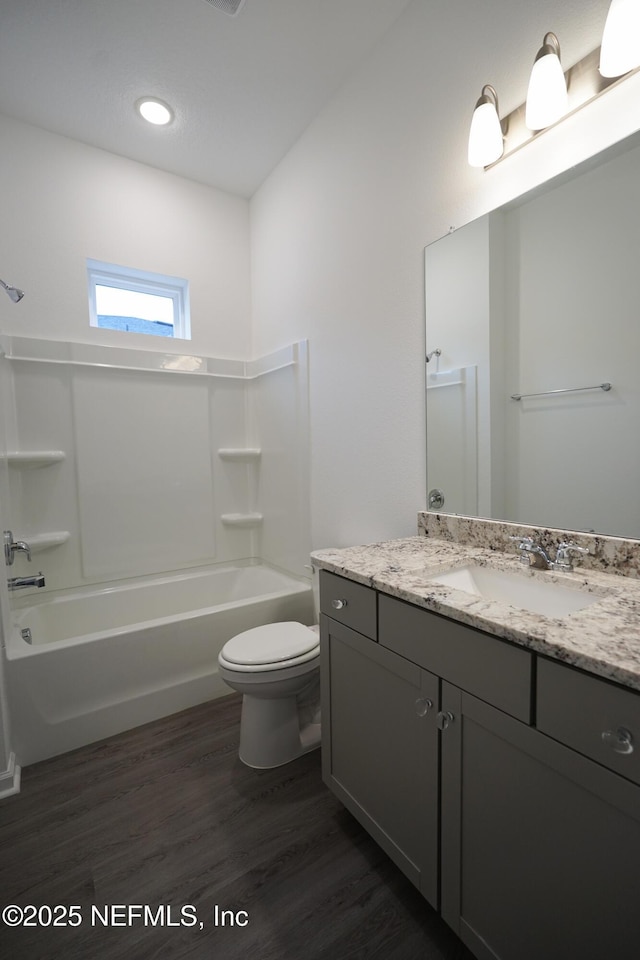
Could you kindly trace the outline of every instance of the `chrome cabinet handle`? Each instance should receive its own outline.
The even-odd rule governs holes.
[[[614,730],[605,731],[601,734],[603,742],[612,749],[615,753],[625,755],[633,753],[634,750],[633,737],[630,731],[622,726]]]
[[[337,610],[344,609],[347,605],[347,599],[333,599],[331,602],[333,608]]]
[[[429,698],[419,698],[415,700],[415,705],[416,715],[419,717],[424,717],[433,706],[433,701]]]
[[[437,725],[440,730],[446,730],[454,720],[454,714],[450,711],[444,712],[440,711],[437,716]]]

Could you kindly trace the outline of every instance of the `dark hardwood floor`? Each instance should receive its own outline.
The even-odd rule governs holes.
[[[0,957],[15,960],[234,960],[247,957],[265,960],[471,960],[471,955],[321,782],[319,750],[274,771],[251,771],[237,759],[241,699],[235,694],[23,770],[22,793],[0,802],[0,905],[79,907],[70,916],[83,919],[78,927],[52,926],[50,919],[63,919],[65,911],[41,911],[42,926],[9,928],[0,921]],[[148,905],[153,912],[145,918],[127,917],[128,905]],[[113,909],[108,927],[101,926],[105,907]]]

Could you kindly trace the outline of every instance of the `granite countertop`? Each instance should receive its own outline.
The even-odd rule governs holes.
[[[572,573],[528,570],[521,565],[515,552],[504,552],[422,536],[339,549],[322,549],[311,554],[314,565],[515,643],[519,645],[640,691],[640,580],[576,567]],[[560,618],[552,618],[432,582],[428,578],[437,573],[469,562],[530,577],[552,580],[570,588],[597,595],[598,599],[588,607]]]

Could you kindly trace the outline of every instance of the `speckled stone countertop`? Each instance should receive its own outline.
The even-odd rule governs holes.
[[[640,691],[640,580],[578,567],[570,574],[526,569],[520,564],[513,543],[507,552],[425,536],[407,538],[341,549],[323,549],[311,554],[314,565],[535,651]],[[429,581],[433,575],[469,562],[529,577],[551,580],[569,588],[597,595],[597,600],[586,608],[559,618],[552,618]]]

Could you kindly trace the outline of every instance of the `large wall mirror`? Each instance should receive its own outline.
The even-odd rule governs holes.
[[[425,251],[427,350],[427,481],[431,508],[440,512],[476,516],[640,539],[640,133],[532,192],[431,244]]]

